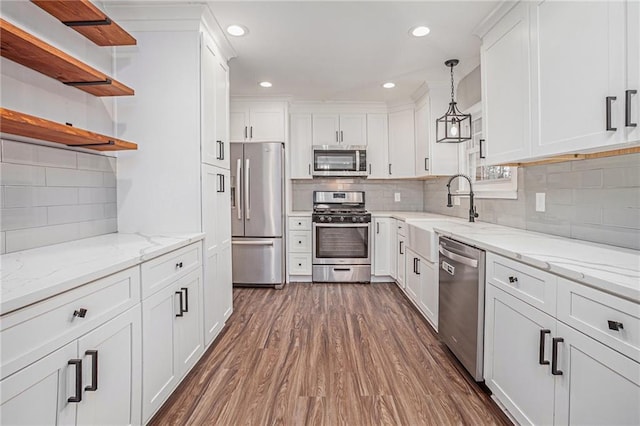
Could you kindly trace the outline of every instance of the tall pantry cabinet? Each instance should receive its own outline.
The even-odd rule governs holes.
[[[122,22],[139,41],[136,47],[118,53],[116,64],[117,75],[123,77],[138,89],[134,98],[117,100],[118,137],[138,140],[140,148],[135,154],[119,156],[118,173],[118,227],[120,232],[135,232],[155,234],[205,232],[203,255],[204,275],[197,293],[202,297],[189,303],[198,303],[203,332],[200,336],[204,348],[214,340],[232,311],[229,157],[229,85],[227,59],[233,56],[233,50],[226,42],[208,6],[192,4],[179,6],[123,5],[109,7],[110,15]],[[146,304],[143,299],[143,318]]]

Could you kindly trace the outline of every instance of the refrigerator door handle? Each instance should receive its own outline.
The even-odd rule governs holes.
[[[241,195],[241,176],[242,172],[241,159],[237,159],[237,166],[236,189],[235,194],[236,200],[237,216],[238,220],[242,220],[242,216]]]
[[[250,177],[250,160],[246,158],[245,169],[245,204],[246,216],[246,220],[250,220],[250,181],[249,183]]]
[[[232,245],[236,245],[255,246],[273,246],[275,242],[271,241],[232,241]]]

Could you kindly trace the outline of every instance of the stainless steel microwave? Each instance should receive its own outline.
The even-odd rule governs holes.
[[[331,176],[336,177],[367,176],[366,146],[342,145],[313,145],[313,176],[324,177]]]

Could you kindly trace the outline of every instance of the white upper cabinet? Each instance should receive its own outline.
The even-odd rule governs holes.
[[[391,178],[411,177],[415,176],[415,142],[414,113],[414,109],[408,109],[396,112],[389,113],[389,160],[388,171]]]
[[[223,59],[217,57],[214,45],[209,36],[203,33],[201,43],[201,133],[202,162],[229,169],[229,146],[227,132],[228,95],[228,71]]]
[[[485,138],[487,145],[487,163],[494,164],[524,159],[530,156],[531,135],[530,86],[530,72],[529,11],[527,2],[522,2],[511,10],[484,36],[481,51],[483,116],[485,121]],[[566,106],[567,98],[563,102]]]
[[[565,153],[577,150],[600,147],[624,141],[625,88],[625,3],[617,1],[577,2],[544,1],[531,4],[532,75],[533,103],[533,121],[538,124],[533,129],[533,156]],[[493,144],[489,138],[489,148]],[[494,125],[488,128],[493,131]],[[636,20],[635,26],[640,25]]]
[[[431,174],[430,142],[429,133],[429,128],[428,124],[429,120],[429,107],[428,103],[425,103],[415,110],[415,141],[416,145],[415,162],[415,171],[417,176],[427,176]]]
[[[285,106],[283,102],[258,102],[236,101],[231,104],[230,111],[230,138],[232,142],[240,142],[285,141]]]
[[[337,144],[354,145],[367,145],[367,131],[366,114],[317,114],[313,113],[313,145],[333,145]]]
[[[312,178],[311,164],[312,160],[312,115],[303,113],[295,113],[290,115],[290,148],[289,152],[290,174],[290,179],[308,179]]]
[[[368,177],[373,179],[388,178],[388,150],[389,144],[388,121],[388,115],[385,113],[374,113],[372,114],[367,114],[367,128],[368,142],[367,147]]]

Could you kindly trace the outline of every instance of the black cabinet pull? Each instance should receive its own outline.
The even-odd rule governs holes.
[[[253,126],[250,126],[250,138],[253,138]]]
[[[563,375],[563,371],[559,370],[558,370],[557,366],[558,356],[558,343],[564,342],[563,338],[557,337],[559,338],[552,338],[552,365],[551,369],[553,375]]]
[[[549,365],[549,361],[545,359],[545,339],[546,335],[551,333],[551,331],[547,329],[542,329],[544,330],[540,330],[539,352],[539,364],[542,365]]]
[[[392,165],[390,162],[388,166],[389,175],[393,174],[392,173]]]
[[[221,156],[220,160],[224,160],[225,158],[225,154],[224,156],[225,151],[224,146],[224,141],[220,141],[221,145],[221,153],[220,158]]]
[[[245,126],[244,131],[244,138],[247,139],[247,128],[248,130],[247,126]]]
[[[181,269],[183,266],[183,262],[177,262],[175,268],[177,269]]]
[[[376,225],[376,234],[379,234],[380,233],[379,222],[377,222]]]
[[[81,308],[79,309],[74,311],[73,316],[74,317],[84,318],[85,317],[87,313],[87,309],[83,308]]]
[[[75,396],[69,397],[67,401],[73,403],[78,403],[82,401],[82,359],[72,359],[68,361],[68,365],[75,365]]]
[[[403,243],[404,243],[403,241],[399,241],[399,252],[400,254],[404,254],[403,249]]]
[[[625,126],[628,127],[636,127],[638,123],[632,123],[631,118],[631,96],[637,94],[637,90],[630,89],[625,91]]]
[[[420,260],[418,257],[416,260],[416,274],[418,275],[422,274],[420,272]]]
[[[309,162],[308,167],[308,174],[311,175],[311,165]]]
[[[336,142],[340,143],[339,142],[339,133],[336,129]]]
[[[216,159],[218,160],[222,160],[223,158],[223,148],[222,141],[218,140],[216,142],[218,153],[217,151]]]
[[[85,387],[85,391],[97,391],[98,387],[98,350],[88,350],[84,354],[88,356],[91,356],[92,360],[91,381],[91,385]]]
[[[509,276],[508,278],[510,283],[514,283],[518,282],[518,278],[514,276]]]
[[[611,118],[612,111],[611,110],[612,102],[618,99],[614,96],[609,96],[607,97],[606,98],[606,130],[609,131],[616,131],[617,129],[616,127],[612,127]]]
[[[417,260],[418,260],[417,258],[413,258],[413,271],[416,275],[417,273]]]
[[[226,177],[222,174],[217,174],[218,180],[218,188],[216,192],[220,193],[224,193],[225,191],[225,181],[224,177]]]
[[[343,132],[341,129],[340,134],[340,142],[343,142],[344,140],[343,136]]]
[[[426,157],[425,156],[424,163],[424,167],[425,171],[429,171],[428,163],[428,159],[430,158]]]
[[[185,306],[183,312],[189,312],[189,303],[188,288],[184,287],[180,289],[182,290],[180,291],[184,291],[185,298],[184,296]]]
[[[624,329],[623,324],[623,323],[616,321],[608,320],[608,327],[610,330],[617,331]]]
[[[484,152],[483,147],[485,140],[486,139],[479,139],[479,158],[481,159],[485,159],[485,156]]]
[[[179,304],[180,312],[177,314],[174,315],[177,317],[183,317],[184,312],[183,307],[183,292],[181,291],[176,291],[175,294],[177,294],[179,297]]]
[[[372,166],[370,162],[369,164],[369,168],[368,166],[369,170],[369,175],[373,174],[372,173]]]

